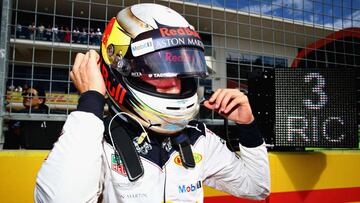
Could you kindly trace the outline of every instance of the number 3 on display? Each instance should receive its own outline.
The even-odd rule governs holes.
[[[319,99],[317,103],[312,101],[309,99],[307,99],[303,100],[304,104],[306,108],[314,110],[318,110],[325,106],[328,100],[328,98],[324,90],[325,86],[325,80],[323,76],[318,73],[309,73],[305,75],[305,81],[306,83],[310,83],[313,80],[317,81],[316,82],[315,86],[312,88],[312,92],[318,95],[319,97]]]

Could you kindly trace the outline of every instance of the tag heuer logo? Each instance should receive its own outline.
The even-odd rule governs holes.
[[[119,173],[120,175],[127,176],[127,174],[124,166],[119,156],[115,154],[112,154],[111,159],[111,166],[112,170],[113,170]]]
[[[195,163],[197,163],[201,162],[202,158],[202,155],[198,153],[193,153],[193,155]],[[175,164],[180,165],[178,166],[182,166],[182,163],[180,155],[177,155],[174,159]]]

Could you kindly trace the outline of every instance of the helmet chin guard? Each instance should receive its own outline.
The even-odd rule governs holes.
[[[189,23],[179,14],[173,10],[164,6],[155,4],[138,4],[126,8],[119,12],[116,17],[111,19],[104,32],[100,51],[102,60],[101,70],[107,89],[107,93],[110,99],[109,105],[113,112],[125,112],[132,115],[145,127],[152,131],[163,134],[175,134],[183,130],[198,112],[199,108],[195,77],[204,77],[208,76],[204,55],[204,47],[199,35]],[[181,82],[181,91],[177,94],[157,92],[153,84],[145,83],[144,78],[156,79],[167,78],[178,78]]]

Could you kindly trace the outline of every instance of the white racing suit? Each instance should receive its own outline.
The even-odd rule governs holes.
[[[78,111],[72,112],[68,117],[63,129],[63,133],[43,164],[37,176],[35,192],[35,202],[77,203],[88,202],[128,203],[133,202],[159,203],[164,202],[203,202],[204,197],[203,184],[231,194],[235,196],[259,200],[267,197],[270,190],[270,181],[268,157],[266,148],[263,142],[259,146],[247,147],[240,143],[240,152],[239,156],[229,150],[223,140],[205,127],[201,131],[195,128],[189,137],[196,164],[195,168],[186,168],[181,165],[181,160],[177,151],[171,148],[171,144],[164,139],[164,143],[158,143],[154,139],[149,143],[146,139],[142,145],[137,147],[144,170],[144,175],[132,183],[127,177],[124,167],[119,159],[115,154],[111,144],[104,139],[104,122],[90,110],[78,107]]]

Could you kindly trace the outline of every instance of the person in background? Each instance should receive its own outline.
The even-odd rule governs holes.
[[[28,84],[24,84],[23,87],[23,91],[25,92],[29,89],[29,85]]]
[[[23,33],[21,24],[18,23],[16,27],[16,38],[20,38],[20,36],[23,36]]]
[[[85,44],[89,43],[88,42],[88,33],[87,33],[85,28],[82,28],[82,32],[81,30],[80,34],[79,38],[80,37],[79,41],[80,39],[80,43]]]
[[[47,25],[49,26],[47,27],[45,33],[45,37],[47,41],[52,41],[52,36],[53,34],[51,25]]]
[[[44,40],[45,28],[46,27],[42,24],[40,24],[39,28],[38,26],[37,39],[40,40]]]
[[[66,25],[65,29],[64,33],[65,31],[64,38],[64,42],[69,43],[71,42],[71,32],[67,26]]]
[[[100,28],[97,28],[97,30],[95,34],[95,45],[100,45],[101,43],[102,32],[101,32]]]
[[[52,30],[54,38],[54,42],[58,42],[59,40],[58,35],[59,29],[58,31],[58,26],[56,25],[52,27]]]
[[[72,37],[72,42],[75,43],[79,43],[79,38],[80,32],[78,27],[77,27],[73,30]]]
[[[58,38],[60,42],[64,42],[65,37],[65,33],[64,26],[60,26],[60,28],[58,34]]]
[[[90,28],[90,30],[88,34],[89,34],[89,43],[90,45],[94,45],[95,41],[95,33],[93,28]]]
[[[23,104],[25,108],[26,111],[31,111],[31,113],[47,113],[48,109],[49,109],[47,105],[46,104],[46,95],[44,89],[40,87],[35,87],[29,88],[22,93],[23,99]]]
[[[40,87],[35,87],[35,86],[25,90],[22,94],[23,98],[23,107],[25,108],[15,113],[27,113],[46,114],[49,108],[46,104],[46,95],[44,90]],[[22,149],[26,147],[25,139],[22,132],[23,131],[22,126],[28,121],[11,120],[8,126],[8,130],[5,134],[5,140],[4,144],[3,149]],[[40,128],[42,127],[40,123]],[[37,126],[32,126],[35,128]]]
[[[28,28],[28,37],[30,40],[34,40],[35,36],[36,30],[35,22],[31,22],[33,23],[29,25]]]

